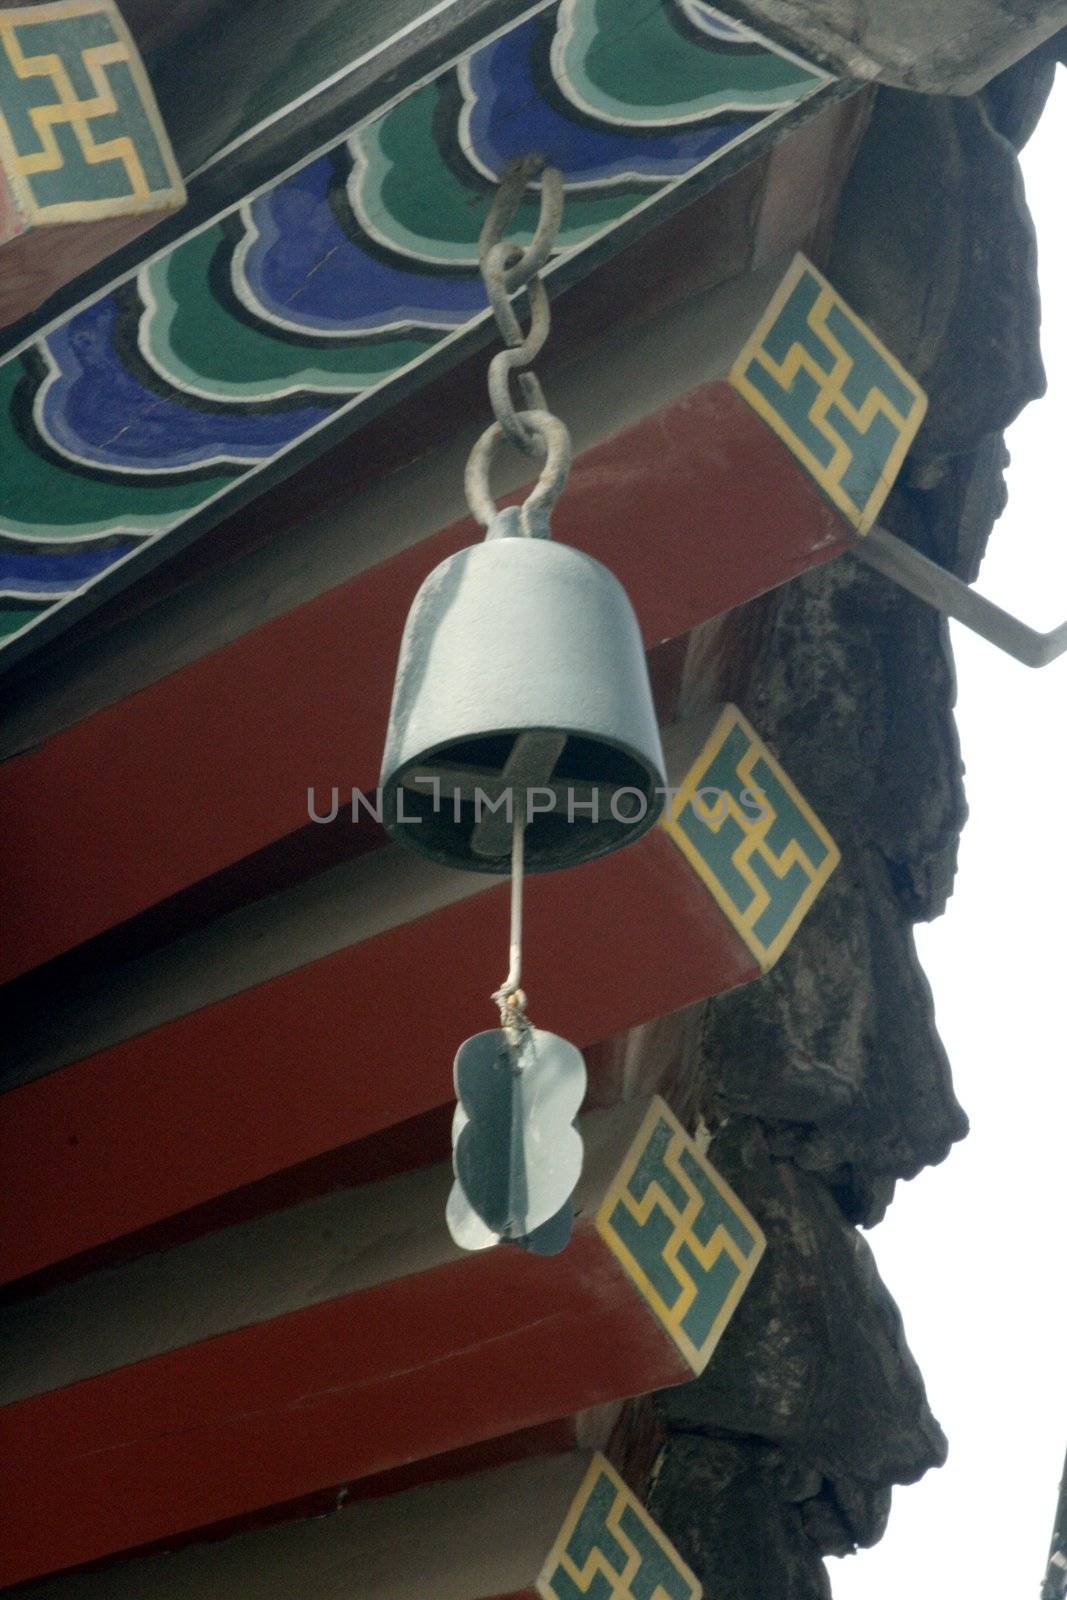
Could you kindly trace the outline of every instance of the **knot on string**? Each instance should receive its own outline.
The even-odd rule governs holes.
[[[532,1027],[525,1013],[526,996],[521,986],[522,948],[522,923],[525,817],[522,810],[515,808],[512,821],[511,895],[510,922],[510,963],[506,978],[492,996],[500,1011],[500,1026],[516,1056]]]
[[[532,1029],[532,1025],[526,1013],[526,996],[522,988],[509,988],[505,985],[493,993],[492,998],[499,1008],[501,1030],[505,1033],[511,1050],[518,1052]]]

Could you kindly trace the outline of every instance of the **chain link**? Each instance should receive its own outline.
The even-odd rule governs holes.
[[[486,220],[479,243],[479,262],[489,302],[506,347],[489,362],[488,387],[496,422],[479,438],[468,463],[466,481],[468,502],[477,521],[488,527],[498,513],[489,488],[489,473],[495,449],[505,438],[530,458],[545,459],[537,485],[520,512],[520,531],[529,536],[548,536],[548,515],[562,491],[571,459],[570,438],[564,424],[550,413],[539,379],[530,368],[545,344],[550,326],[549,300],[540,275],[557,242],[563,211],[563,175],[536,155],[514,160],[506,170]],[[540,212],[534,236],[525,248],[503,237],[520,210],[528,185],[540,172]],[[525,334],[511,296],[525,289],[529,306],[529,327]],[[512,394],[513,376],[524,402],[517,408]]]
[[[520,422],[509,391],[512,372],[516,373],[526,410],[548,410],[541,384],[532,371],[521,371],[535,360],[546,340],[550,322],[548,298],[539,274],[547,262],[557,240],[562,218],[563,196],[562,177],[557,168],[544,168],[540,157],[524,157],[508,167],[489,212],[479,242],[479,261],[488,299],[507,349],[499,353],[490,364],[489,385],[494,412],[510,441],[530,457],[542,454],[536,436]],[[537,228],[529,245],[524,249],[502,237],[519,212],[527,185],[541,169],[541,205]],[[523,288],[529,295],[530,329],[524,336],[511,296]]]

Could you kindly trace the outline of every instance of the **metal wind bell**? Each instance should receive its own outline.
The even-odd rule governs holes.
[[[454,1060],[457,1104],[453,1135],[456,1181],[448,1206],[448,1224],[457,1243],[470,1250],[509,1240],[546,1255],[564,1248],[571,1230],[571,1196],[581,1170],[582,1143],[573,1123],[585,1094],[585,1064],[575,1046],[530,1024],[520,983],[523,876],[579,864],[630,843],[654,824],[663,805],[663,760],[639,627],[624,589],[603,564],[550,538],[549,516],[565,485],[572,452],[567,428],[549,410],[531,364],[543,346],[549,327],[548,300],[540,275],[557,239],[562,211],[562,177],[554,168],[540,171],[541,216],[533,240],[525,249],[502,239],[541,163],[530,159],[512,165],[502,183],[482,234],[480,258],[487,294],[506,345],[489,364],[489,391],[497,420],[476,443],[467,466],[466,489],[472,513],[487,530],[484,543],[457,552],[429,575],[413,603],[402,639],[381,782],[384,821],[392,836],[449,867],[512,875],[511,962],[508,977],[495,995],[502,1025],[465,1041]],[[524,504],[498,511],[489,488],[492,454],[505,438],[544,465]],[[524,289],[529,297],[530,329],[524,335],[510,297]],[[516,410],[509,386],[515,373],[527,406]]]

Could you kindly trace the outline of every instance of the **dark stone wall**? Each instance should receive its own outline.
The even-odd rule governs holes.
[[[716,638],[722,697],[739,703],[836,836],[843,863],[778,966],[760,982],[708,1004],[692,1096],[711,1132],[710,1155],[764,1224],[769,1250],[703,1378],[649,1402],[660,1446],[649,1505],[716,1600],[825,1600],[830,1588],[822,1558],[876,1542],[884,1532],[893,1484],[911,1482],[945,1459],[946,1442],[932,1414],[895,1305],[857,1228],[880,1221],[899,1181],[942,1159],[967,1131],[913,942],[913,923],[939,915],[950,893],[966,807],[953,711],[954,673],[946,626],[938,615],[848,556],[733,614]],[[842,198],[826,272],[930,392],[929,416],[881,519],[894,531],[971,580],[1003,503],[1004,427],[1043,388],[1034,241],[1015,150],[1035,124],[1050,85],[1054,48],[1047,47],[972,98],[938,99],[883,88]]]

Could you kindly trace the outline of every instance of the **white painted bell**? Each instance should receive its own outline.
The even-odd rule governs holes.
[[[383,822],[395,838],[450,866],[497,873],[508,871],[514,813],[521,808],[526,823],[525,870],[536,873],[577,864],[619,848],[653,826],[663,806],[663,760],[640,631],[628,597],[618,580],[597,560],[548,538],[512,536],[515,520],[503,512],[485,542],[453,554],[429,575],[414,601],[403,636],[382,773]]]

